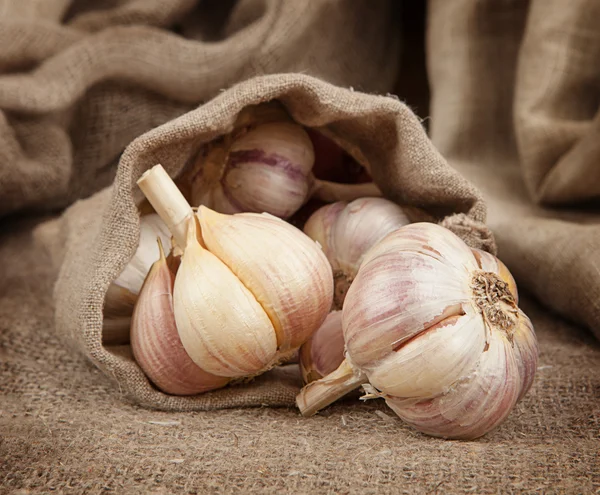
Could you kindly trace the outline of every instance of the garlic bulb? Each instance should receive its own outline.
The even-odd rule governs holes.
[[[331,305],[333,290],[331,267],[318,245],[296,228],[269,214],[244,213],[232,215],[221,214],[201,205],[196,216],[162,167],[156,166],[142,176],[138,182],[141,189],[169,227],[183,253],[173,287],[173,311],[176,327],[184,349],[194,363],[206,372],[220,377],[241,378],[264,372],[297,350],[323,322]],[[182,226],[188,224],[185,236]]]
[[[159,259],[159,251],[156,241],[158,237],[164,243],[168,245],[170,241],[171,235],[167,227],[157,214],[150,214],[140,217],[140,238],[138,247],[133,257],[119,276],[109,287],[105,299],[103,330],[103,342],[109,344],[116,344],[127,343],[129,339],[129,331],[133,309],[138,295],[152,264]]]
[[[303,127],[290,121],[264,123],[253,128],[230,140],[226,139],[222,144],[209,147],[199,156],[198,163],[193,167],[199,172],[192,178],[191,189],[191,204],[202,204],[222,213],[257,212],[267,212],[282,218],[287,218],[297,211],[308,199],[314,179],[311,172],[315,159],[313,146],[310,138]]]
[[[323,323],[310,339],[301,346],[299,354],[299,360],[300,368],[304,383],[306,384],[319,379],[336,370],[344,359],[344,341],[342,327],[342,311],[333,311],[327,317]]]
[[[180,340],[175,321],[173,305],[173,290],[175,275],[169,266],[159,238],[158,242],[160,257],[152,266],[141,289],[132,317],[131,328],[131,346],[135,359],[148,377],[158,388],[167,393],[175,395],[191,395],[222,387],[228,383],[228,378],[211,375],[196,365],[187,354]]]
[[[342,321],[347,358],[335,372],[305,387],[297,399],[303,414],[312,414],[349,390],[368,382],[373,396],[383,397],[400,418],[426,434],[451,438],[476,438],[500,424],[531,385],[537,364],[538,349],[534,330],[528,318],[517,306],[516,286],[506,267],[492,255],[471,249],[453,233],[435,224],[419,223],[406,226],[390,234],[367,253],[345,300]]]
[[[374,245],[389,233],[401,227],[410,223],[410,221],[400,206],[384,198],[369,197],[357,199],[349,203],[339,202],[325,206],[316,211],[307,221],[303,231],[314,240],[320,243],[333,269],[335,281],[335,292],[334,301],[336,308],[341,308],[347,291],[355,276],[366,252]]]

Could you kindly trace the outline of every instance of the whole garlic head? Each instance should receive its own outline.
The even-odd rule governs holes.
[[[287,218],[297,211],[309,198],[314,179],[311,171],[315,160],[314,150],[311,139],[303,127],[290,121],[280,121],[260,124],[236,137],[228,144],[228,139],[223,143],[209,147],[199,158],[196,166],[198,173],[193,177],[191,189],[191,202],[195,205],[205,205],[221,213],[258,212],[267,212],[281,218]]]
[[[517,305],[516,285],[507,268],[493,256],[470,248],[453,233],[435,224],[419,223],[406,226],[389,235],[368,252],[348,293],[343,307],[343,326],[346,351],[345,375],[350,382],[370,383],[373,395],[381,397],[405,421],[424,433],[447,438],[477,438],[503,422],[518,401],[531,386],[537,363],[538,351],[536,337],[530,321]],[[305,390],[305,397],[299,396],[299,406],[309,413],[314,412],[309,392]]]
[[[295,352],[321,324],[327,315],[334,294],[331,267],[319,246],[296,228],[269,214],[242,213],[233,215],[220,214],[202,205],[196,215],[163,167],[157,165],[142,175],[137,184],[169,228],[182,252],[181,261],[174,280],[172,314],[183,349],[196,366],[211,376],[238,379],[263,373]],[[140,343],[145,336],[140,334]]]
[[[323,322],[331,305],[333,290],[331,269],[321,249],[298,229],[271,215],[247,213],[232,215],[219,214],[201,205],[197,215],[200,230],[196,232],[193,221],[174,285],[174,316],[181,341],[190,358],[203,370],[214,375],[235,378],[240,378],[264,372],[298,349]]]
[[[341,308],[347,291],[354,278],[367,251],[389,233],[401,227],[410,223],[410,221],[400,206],[393,202],[383,198],[375,197],[358,198],[350,203],[341,201],[323,207],[318,210],[309,218],[304,227],[304,232],[315,241],[319,242],[333,269],[335,281],[335,292],[334,301],[336,308]]]

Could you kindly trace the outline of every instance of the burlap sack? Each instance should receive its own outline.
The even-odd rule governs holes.
[[[308,73],[335,83],[383,93],[391,89],[397,70],[399,42],[392,20],[393,2],[358,0],[241,0],[234,2],[187,0],[107,1],[45,0],[0,0],[0,217],[26,209],[47,211],[62,208],[112,183],[120,152],[136,137],[200,104],[230,85],[254,75],[288,71]]]
[[[513,272],[520,286],[533,292],[547,307],[588,326],[600,338],[600,112],[600,31],[596,28],[600,14],[600,4],[593,0],[550,0],[493,2],[432,0],[429,4],[428,33],[428,65],[431,88],[431,139],[453,165],[481,188],[489,205],[489,223],[497,238],[500,256]]]
[[[296,121],[306,126],[319,129],[351,152],[371,173],[376,182],[388,197],[401,203],[421,207],[441,220],[473,246],[494,251],[493,238],[485,226],[485,207],[477,191],[449,167],[429,141],[419,121],[408,107],[394,98],[370,95],[336,87],[317,79],[300,75],[275,75],[252,79],[231,88],[203,106],[149,132],[134,141],[123,153],[113,187],[74,205],[65,213],[66,254],[55,289],[57,331],[65,339],[81,350],[131,397],[143,404],[163,409],[203,409],[233,406],[289,403],[290,395],[298,390],[287,388],[286,382],[264,377],[247,387],[232,387],[194,397],[176,397],[165,395],[153,387],[133,360],[128,346],[104,348],[101,337],[103,300],[109,284],[115,280],[135,251],[139,234],[139,219],[136,204],[143,198],[135,183],[143,172],[158,162],[176,179],[199,146],[231,131],[239,113],[249,106],[273,100],[280,101]]]

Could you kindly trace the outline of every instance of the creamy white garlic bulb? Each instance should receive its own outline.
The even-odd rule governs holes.
[[[411,222],[400,206],[393,202],[383,198],[375,197],[358,198],[350,203],[341,201],[323,207],[313,213],[304,226],[304,232],[315,241],[319,242],[333,269],[335,281],[335,290],[334,303],[337,308],[341,308],[347,291],[358,270],[364,256],[369,249],[389,233]]]
[[[346,360],[335,372],[305,387],[297,399],[303,414],[312,414],[359,384],[370,384],[372,395],[384,398],[399,417],[424,433],[447,438],[477,438],[503,422],[532,384],[538,357],[537,341],[530,319],[519,309],[515,283],[507,268],[490,254],[470,249],[462,240],[445,228],[429,223],[418,223],[403,227],[387,236],[367,253],[344,302],[342,323],[346,350]]]
[[[172,290],[172,308],[163,300],[165,312],[176,329],[183,349],[196,366],[206,373],[210,383],[214,383],[212,376],[239,379],[262,373],[294,353],[323,322],[330,308],[333,295],[332,269],[319,246],[295,227],[269,214],[244,213],[232,215],[221,214],[201,205],[196,215],[162,167],[156,166],[145,174],[137,183],[169,227],[183,253]],[[136,323],[141,328],[137,340],[139,345],[156,340],[152,326],[146,323],[144,314],[136,312]],[[153,355],[154,362],[173,363],[172,357]],[[162,347],[164,352],[180,353],[181,347],[168,345]],[[145,311],[154,321],[157,317],[149,306]]]
[[[198,172],[191,179],[191,203],[195,205],[204,205],[221,213],[266,212],[282,218],[287,218],[297,211],[309,198],[314,179],[311,171],[315,160],[313,145],[309,136],[302,126],[290,121],[280,121],[261,124],[223,142],[207,147],[198,159],[194,168]]]

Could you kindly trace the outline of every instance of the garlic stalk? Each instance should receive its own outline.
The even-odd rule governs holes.
[[[143,283],[152,265],[159,257],[159,250],[155,239],[160,238],[163,243],[169,243],[171,235],[165,224],[156,213],[140,217],[140,238],[138,247],[133,257],[119,276],[109,287],[105,299],[103,327],[103,342],[107,344],[122,344],[129,342],[129,331],[134,305]]]
[[[358,270],[365,253],[374,245],[389,233],[411,222],[400,206],[384,198],[368,197],[355,200],[349,203],[339,202],[322,207],[309,218],[304,227],[304,232],[315,241],[319,242],[333,269],[335,281],[335,290],[334,303],[336,308],[341,308],[347,291]]]
[[[167,261],[159,237],[158,244],[160,257],[152,266],[141,289],[134,311],[131,324],[131,346],[136,361],[151,381],[164,392],[175,395],[191,395],[222,387],[228,383],[229,379],[224,377],[211,375],[194,363],[185,350],[179,337],[175,321],[173,305],[173,291],[175,276]]]
[[[297,403],[304,415],[310,415],[361,384],[370,384],[371,396],[382,397],[398,416],[422,432],[435,436],[467,439],[479,437],[504,421],[510,412],[531,386],[537,363],[537,342],[531,322],[519,308],[515,284],[506,267],[492,255],[470,248],[453,233],[435,224],[419,223],[403,227],[387,236],[367,253],[344,302],[342,321],[347,358],[335,372],[305,387],[298,396]]]
[[[306,384],[319,379],[336,370],[344,359],[344,341],[342,327],[342,311],[333,311],[327,317],[323,323],[310,339],[301,346],[299,356],[299,360],[300,368],[304,383]]]
[[[204,206],[200,207],[196,216],[177,188],[171,188],[172,181],[161,166],[156,166],[142,176],[138,182],[141,189],[172,231],[178,246],[184,251],[175,279],[173,293],[173,310],[176,327],[184,349],[194,363],[203,370],[213,375],[230,378],[242,378],[264,372],[297,350],[323,322],[331,305],[333,290],[331,267],[318,245],[294,227],[271,215],[250,213],[230,215],[220,214]],[[186,236],[182,237],[184,223],[187,227]]]

